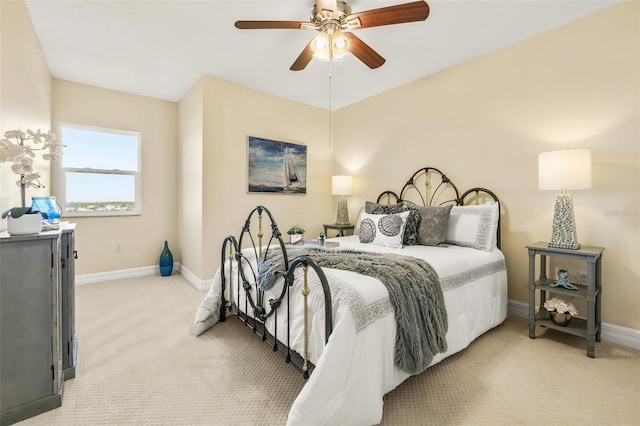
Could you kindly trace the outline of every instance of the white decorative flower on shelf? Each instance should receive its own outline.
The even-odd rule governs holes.
[[[17,130],[12,130],[5,132],[3,139],[0,139],[0,163],[10,162],[13,163],[10,169],[21,177],[15,182],[21,189],[21,198],[22,206],[25,206],[25,187],[40,188],[45,188],[40,181],[41,174],[33,169],[33,160],[36,156],[36,151],[43,151],[42,158],[48,161],[59,158],[62,152],[62,144],[59,142],[55,133],[49,132],[42,133],[41,130],[33,131],[27,128],[27,131]]]
[[[566,302],[559,298],[555,297],[544,302],[544,308],[550,312],[557,312],[563,314],[569,314],[572,316],[577,316],[578,312],[575,306],[570,302]]]

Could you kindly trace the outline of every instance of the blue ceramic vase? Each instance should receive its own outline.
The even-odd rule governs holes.
[[[164,243],[164,248],[160,254],[159,263],[160,272],[161,276],[170,276],[172,272],[173,268],[173,256],[168,246],[168,242],[166,240]]]

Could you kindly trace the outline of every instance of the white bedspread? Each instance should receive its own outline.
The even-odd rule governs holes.
[[[302,425],[375,424],[381,421],[384,395],[408,378],[409,374],[398,368],[394,363],[396,324],[386,288],[377,279],[342,270],[324,269],[332,288],[333,332],[328,343],[324,345],[324,304],[322,290],[316,277],[311,273],[310,313],[312,332],[309,356],[316,368],[291,408],[288,418],[289,425]],[[430,263],[439,274],[444,293],[449,325],[447,336],[448,353],[435,355],[432,365],[468,346],[475,338],[504,321],[507,313],[507,278],[503,254],[497,249],[492,252],[454,246],[441,247],[411,246],[395,249],[359,243],[357,235],[332,239],[340,242],[340,247],[384,253],[404,254],[424,259]],[[219,271],[210,290],[198,309],[194,325],[195,335],[205,332],[217,319],[221,284]],[[296,306],[291,323],[291,346],[299,353],[303,353],[302,308],[299,279],[292,290],[292,306]],[[278,339],[286,341],[286,315],[280,315],[278,319]],[[267,327],[272,332],[274,325],[273,316],[267,320]],[[267,294],[265,301],[275,296]],[[234,301],[237,296],[234,282]],[[242,297],[240,307],[245,306]],[[272,291],[277,292],[278,284]]]

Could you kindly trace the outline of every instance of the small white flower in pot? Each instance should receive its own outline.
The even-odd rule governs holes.
[[[564,326],[568,325],[572,317],[578,314],[576,307],[571,302],[567,302],[559,298],[555,297],[544,302],[544,307],[549,313],[550,317],[555,324],[559,325]]]

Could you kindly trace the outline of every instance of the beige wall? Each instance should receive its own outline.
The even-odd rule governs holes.
[[[201,79],[192,87],[179,103],[178,113],[179,131],[178,216],[179,241],[181,254],[181,267],[199,279],[203,276],[202,258],[203,234],[203,196],[203,116],[204,100],[203,80]]]
[[[0,132],[3,137],[5,130],[25,129],[48,131],[51,126],[51,76],[24,2],[0,1]],[[0,167],[0,211],[21,205],[20,190],[16,185],[19,176],[10,171],[10,163],[2,163]],[[49,178],[50,164],[38,156],[34,161],[34,170],[41,173],[43,177],[40,181],[47,187],[43,189],[26,189],[26,203],[30,206],[30,197],[36,195],[49,195]],[[0,220],[0,230],[6,229],[6,220]]]
[[[177,226],[178,150],[178,107],[176,103],[54,79],[53,84],[53,123],[60,122],[139,132],[142,136],[142,214],[138,216],[100,217],[78,217],[62,216],[67,220],[77,223],[76,244],[79,256],[76,266],[78,275],[156,265],[165,240],[169,242],[175,261],[179,261]],[[116,244],[122,245],[122,253],[115,253]]]
[[[252,207],[262,203],[272,211],[283,230],[296,223],[306,228],[310,237],[322,231],[321,225],[334,217],[330,187],[332,149],[329,145],[328,128],[328,112],[221,81],[205,77],[195,84],[179,104],[55,79],[53,86],[53,121],[142,132],[143,142],[143,215],[130,217],[66,218],[77,223],[78,274],[87,274],[148,266],[156,263],[162,241],[168,240],[175,259],[197,280],[211,280],[219,262],[220,243],[227,234],[238,232],[246,215]],[[246,144],[248,135],[252,135],[308,145],[308,182],[307,195],[259,195],[246,193]],[[123,245],[123,253],[115,253],[115,244]],[[327,126],[318,126],[325,121]]]
[[[331,219],[333,210],[330,191],[332,149],[329,145],[328,124],[329,112],[204,76],[180,103],[181,110],[195,112],[196,117],[202,116],[202,135],[199,141],[195,131],[182,141],[182,153],[202,151],[202,194],[189,185],[192,174],[197,181],[198,171],[183,171],[184,180],[181,189],[192,194],[181,207],[183,211],[201,206],[201,212],[195,212],[194,217],[201,213],[203,234],[197,235],[197,225],[186,224],[190,232],[181,233],[184,265],[203,265],[200,271],[190,270],[202,280],[211,279],[219,263],[221,242],[229,234],[238,234],[249,211],[257,205],[264,205],[272,212],[282,231],[286,231],[292,224],[298,224],[307,230],[307,237],[313,237],[322,231],[322,224]],[[247,194],[247,139],[248,135],[307,145],[307,195]],[[202,247],[202,253],[191,252],[187,257],[186,245],[194,242]],[[191,121],[194,117],[180,114],[181,129],[185,121]],[[202,113],[195,103],[199,98],[202,89]],[[183,160],[185,168],[193,162]],[[201,128],[199,122],[191,130]],[[324,127],[317,123],[328,123]],[[200,142],[201,147],[192,146]]]
[[[537,154],[549,150],[576,147],[591,148],[593,153],[593,188],[573,192],[579,242],[606,248],[603,259],[603,322],[640,329],[640,147],[639,99],[640,63],[639,2],[628,2],[592,16],[337,111],[335,118],[335,140],[334,168],[350,170],[356,177],[358,192],[350,199],[351,215],[366,200],[372,199],[383,189],[399,190],[412,172],[424,166],[439,167],[463,190],[472,186],[483,186],[494,190],[503,202],[503,249],[507,258],[510,300],[527,302],[528,258],[525,245],[537,241],[549,241],[555,192],[537,189]],[[583,267],[576,264],[560,263],[570,270]]]

